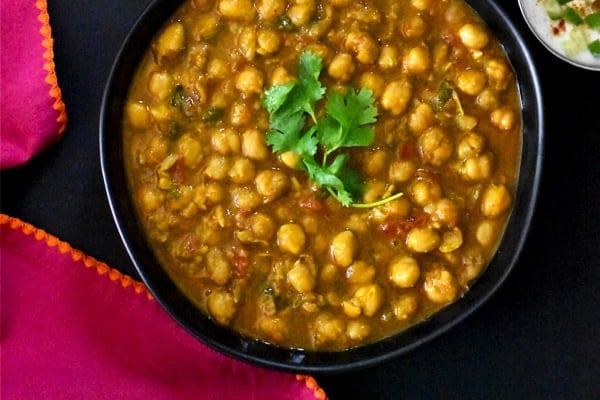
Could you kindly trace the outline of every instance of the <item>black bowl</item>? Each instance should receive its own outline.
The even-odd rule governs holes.
[[[185,297],[171,280],[154,255],[136,218],[136,213],[129,194],[123,159],[121,123],[124,103],[133,74],[152,38],[184,0],[155,0],[147,8],[131,30],[119,52],[110,74],[104,93],[100,118],[100,152],[103,177],[110,206],[118,230],[131,259],[143,281],[166,311],[193,335],[214,349],[239,359],[266,367],[293,372],[310,373],[342,372],[374,365],[406,353],[438,336],[464,319],[492,295],[505,279],[515,264],[524,244],[534,210],[540,178],[543,138],[542,98],[535,65],[520,33],[503,11],[492,0],[466,0],[481,15],[495,35],[500,38],[516,73],[522,102],[523,132],[522,154],[517,191],[513,210],[497,253],[481,276],[463,297],[426,320],[405,331],[372,344],[340,352],[319,352],[284,349],[242,336],[231,330],[218,325],[201,312]]]

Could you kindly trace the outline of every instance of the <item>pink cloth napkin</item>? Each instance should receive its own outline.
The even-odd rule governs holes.
[[[3,400],[20,399],[235,399],[326,400],[326,394],[311,377],[267,370],[229,358],[201,344],[169,317],[141,283],[74,249],[68,244],[20,220],[0,213],[1,334],[1,396]]]
[[[1,30],[0,43],[0,63],[1,79],[0,102],[0,169],[11,168],[25,163],[60,137],[65,129],[67,119],[54,67],[53,54],[53,42],[45,0],[2,0],[0,11]]]
[[[267,370],[229,358],[203,345],[175,322],[152,297],[144,285],[75,249],[44,231],[15,218],[0,213],[0,396],[1,400],[68,399],[236,399],[326,400],[326,395],[312,377]],[[0,168],[11,168],[25,163],[60,138],[66,127],[66,114],[54,68],[51,31],[45,0],[1,0],[1,92]]]

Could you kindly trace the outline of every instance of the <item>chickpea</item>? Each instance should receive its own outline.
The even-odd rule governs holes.
[[[456,83],[459,90],[469,95],[475,96],[479,94],[484,88],[486,84],[486,77],[484,73],[480,71],[476,70],[466,70],[458,75]]]
[[[254,8],[252,0],[219,0],[218,6],[218,10],[224,18],[235,20],[246,21],[251,21],[256,15],[256,11]]]
[[[193,25],[191,34],[194,40],[199,41],[211,39],[213,37],[218,33],[220,26],[220,19],[218,15],[214,13],[205,13],[198,16],[195,20]]]
[[[295,169],[300,161],[300,156],[294,152],[289,151],[287,152],[281,153],[279,157],[281,161],[281,162],[291,169]]]
[[[472,181],[485,180],[490,178],[492,173],[493,165],[493,161],[492,157],[490,153],[485,153],[480,156],[469,158],[466,160],[460,171],[462,175],[465,180]]]
[[[373,72],[366,72],[361,75],[360,82],[361,87],[369,89],[373,92],[373,96],[376,98],[380,97],[384,89],[385,85],[385,80],[379,75]]]
[[[430,252],[434,250],[439,246],[441,239],[439,234],[434,230],[430,228],[421,228],[417,227],[410,230],[406,238],[406,245],[409,250],[415,253],[426,253]]]
[[[376,42],[368,33],[360,31],[352,31],[347,36],[345,42],[345,48],[355,54],[357,61],[363,64],[372,64],[376,61],[379,51],[379,47]]]
[[[455,116],[454,121],[456,125],[457,128],[462,131],[468,131],[472,130],[476,127],[479,122],[478,118],[470,115],[464,114],[459,114]]]
[[[264,79],[261,72],[257,69],[253,67],[247,67],[237,76],[235,87],[241,92],[245,94],[256,93],[254,94],[259,94],[263,92]]]
[[[203,12],[207,12],[207,11],[211,10],[214,4],[214,0],[192,0],[192,4],[196,10]]]
[[[354,294],[353,299],[353,303],[360,305],[363,314],[368,317],[374,316],[382,306],[385,298],[385,293],[382,287],[374,283],[359,287]]]
[[[289,177],[283,172],[275,170],[263,170],[257,174],[255,181],[257,191],[267,202],[272,201],[280,197],[289,187]]]
[[[458,207],[455,202],[447,198],[443,198],[439,200],[426,206],[424,209],[431,217],[432,222],[441,224],[449,228],[454,228],[458,224],[460,216],[460,211]]]
[[[459,142],[457,146],[457,153],[459,158],[462,159],[470,158],[478,156],[485,148],[485,140],[483,136],[476,133],[470,132],[462,137]]]
[[[410,318],[417,310],[419,305],[418,300],[416,296],[412,294],[405,294],[396,299],[391,302],[392,311],[397,320],[406,320]]]
[[[176,56],[185,46],[185,34],[186,34],[184,25],[180,22],[174,22],[166,27],[159,37],[156,43],[155,50],[156,57],[161,64],[163,59],[170,59]]]
[[[247,157],[256,160],[264,160],[269,156],[269,151],[266,145],[264,135],[263,133],[255,129],[251,129],[246,131],[242,134],[241,147],[242,154]]]
[[[400,31],[402,35],[406,38],[419,38],[424,34],[427,27],[426,23],[422,17],[417,15],[405,18],[400,22]]]
[[[160,190],[153,188],[144,187],[139,190],[138,194],[138,198],[141,205],[142,210],[147,213],[157,210],[163,203],[165,198],[164,193]]]
[[[492,184],[487,187],[482,196],[481,207],[481,211],[484,216],[490,218],[498,217],[508,210],[512,203],[512,199],[510,193],[504,184]]]
[[[476,98],[476,104],[480,107],[486,110],[492,110],[498,107],[498,98],[494,91],[489,88],[484,88],[479,94]]]
[[[432,62],[429,50],[423,46],[416,46],[409,50],[407,54],[403,58],[403,67],[405,71],[411,74],[417,75],[426,73],[430,71]]]
[[[495,238],[496,229],[492,221],[488,219],[481,221],[477,227],[476,232],[476,238],[479,243],[483,246],[490,246],[493,242]]]
[[[150,76],[148,83],[148,89],[151,94],[156,97],[160,100],[164,100],[172,95],[173,89],[173,81],[171,76],[169,73],[162,71],[154,71]]]
[[[240,127],[247,126],[251,122],[253,117],[251,108],[242,102],[235,102],[231,107],[230,111],[229,120],[232,126],[236,127]]]
[[[345,7],[352,3],[352,0],[330,0],[330,3],[335,7]]]
[[[425,206],[438,200],[441,196],[441,189],[440,185],[434,182],[424,180],[420,180],[413,184],[411,190],[411,194],[414,202],[421,206]]]
[[[399,288],[408,288],[414,286],[418,280],[420,275],[420,268],[417,260],[413,257],[408,255],[399,257],[393,259],[388,269],[388,276],[390,281]]]
[[[442,236],[442,240],[440,244],[439,249],[442,253],[450,253],[456,250],[462,246],[463,242],[463,238],[462,231],[458,227],[454,227],[452,230],[444,232]]]
[[[501,108],[493,111],[490,115],[490,119],[493,125],[497,127],[502,130],[508,130],[512,129],[516,122],[516,118],[514,112],[507,108]]]
[[[485,65],[485,73],[492,87],[498,90],[502,90],[506,88],[511,78],[511,73],[509,68],[505,62],[495,59],[493,59],[488,61]]]
[[[303,229],[300,225],[293,223],[289,223],[281,226],[277,233],[277,244],[282,250],[292,254],[297,255],[301,253],[306,243],[306,236]]]
[[[259,0],[256,5],[257,10],[261,18],[267,21],[272,21],[281,16],[285,13],[286,5],[286,0]]]
[[[366,338],[370,335],[371,330],[368,324],[361,321],[353,320],[348,322],[346,330],[346,335],[352,340],[362,340]]]
[[[230,261],[221,249],[212,248],[208,253],[206,257],[206,269],[211,280],[220,286],[224,286],[229,282],[233,275],[233,267]]]
[[[343,320],[335,317],[329,313],[322,313],[315,320],[313,333],[315,342],[318,345],[322,345],[330,342],[334,342],[344,335],[345,325]]]
[[[341,82],[345,82],[349,80],[354,71],[355,67],[351,55],[347,53],[338,53],[333,59],[329,65],[328,69],[328,73],[332,78],[336,79]]]
[[[177,148],[178,152],[182,157],[184,165],[189,168],[194,168],[200,163],[202,155],[202,146],[198,140],[194,138],[189,134],[184,134],[178,139],[177,144]]]
[[[351,318],[356,318],[360,316],[362,312],[360,305],[356,303],[357,302],[353,299],[349,300],[341,301],[340,305],[345,315]]]
[[[224,79],[227,75],[229,70],[226,62],[221,59],[212,59],[208,62],[207,69],[207,77],[210,79]]]
[[[278,66],[278,67],[274,69],[270,76],[270,81],[271,85],[283,85],[290,82],[294,80],[294,78],[292,77],[287,69],[281,66]]]
[[[401,81],[391,81],[385,88],[381,97],[381,104],[384,109],[390,111],[393,115],[398,116],[404,113],[406,110],[412,97],[413,89],[411,83],[405,79]]]
[[[228,175],[231,181],[235,183],[240,184],[251,182],[254,178],[256,173],[254,165],[251,161],[246,158],[237,158],[229,170]]]
[[[275,233],[275,223],[271,217],[265,214],[261,213],[257,213],[252,216],[250,222],[250,228],[255,237],[265,240],[270,240]]]
[[[336,265],[343,267],[348,267],[353,261],[356,255],[358,248],[358,243],[356,237],[352,231],[346,230],[337,234],[332,240],[330,247],[331,256]]]
[[[415,162],[411,160],[396,160],[389,164],[388,175],[391,182],[405,182],[411,179],[414,175],[417,169]]]
[[[374,152],[368,153],[363,160],[363,169],[366,174],[370,176],[375,176],[381,173],[385,169],[386,165],[387,156],[385,151],[381,150],[377,150]]]
[[[164,123],[165,124],[169,123],[173,110],[174,109],[164,102],[163,103],[155,104],[150,107],[150,113],[153,119],[160,124]]]
[[[149,124],[150,120],[147,107],[144,103],[140,102],[131,102],[127,104],[125,111],[128,120],[134,129],[141,130],[146,128]]]
[[[233,319],[236,311],[236,302],[232,294],[222,290],[214,290],[208,295],[207,304],[208,311],[212,318],[221,324],[226,325]]]
[[[258,31],[257,40],[258,47],[256,52],[261,55],[265,55],[274,53],[278,51],[281,45],[281,38],[278,33],[272,30],[263,30]]]
[[[236,132],[228,128],[223,129],[215,132],[211,135],[211,144],[214,150],[223,155],[228,155],[234,153],[239,153],[240,149],[240,141],[239,137]]]
[[[245,210],[253,210],[257,208],[262,202],[262,200],[258,193],[250,189],[245,187],[240,187],[242,188],[237,188],[232,191],[232,202],[234,206],[238,209]]]
[[[419,103],[412,111],[409,115],[408,122],[408,127],[412,133],[417,135],[421,133],[432,125],[434,121],[434,113],[432,107],[427,103]]]
[[[433,268],[425,272],[423,290],[424,288],[425,293],[430,300],[436,303],[448,303],[454,300],[458,293],[458,284],[453,274],[441,264],[435,264]]]
[[[416,9],[420,11],[424,11],[428,9],[430,7],[431,1],[432,0],[411,0],[411,5]]]
[[[298,27],[301,27],[307,24],[312,18],[316,10],[315,0],[293,0],[289,6],[287,11],[287,15],[293,24]]]
[[[212,156],[208,161],[204,171],[204,174],[208,177],[215,180],[221,180],[226,179],[229,168],[230,163],[228,158],[216,156]]]
[[[388,69],[396,67],[398,64],[398,51],[396,47],[389,45],[387,45],[382,48],[379,56],[378,63],[379,67],[383,69]]]
[[[458,34],[463,44],[470,49],[476,50],[480,50],[484,48],[489,42],[489,36],[483,26],[470,23],[464,25],[459,29]]]
[[[421,157],[424,163],[427,163],[436,166],[440,166],[448,160],[452,154],[453,149],[452,142],[445,131],[441,128],[437,127],[429,127],[418,139],[420,149]]]
[[[240,53],[245,59],[249,61],[253,61],[256,53],[257,45],[257,34],[255,28],[247,26],[241,29],[237,38],[237,46]]]
[[[286,276],[288,282],[297,292],[302,293],[308,293],[314,290],[316,284],[315,271],[311,270],[310,266],[304,263],[300,259],[294,263],[294,265],[288,272]]]
[[[277,317],[271,316],[267,316],[260,319],[259,324],[259,329],[270,338],[276,342],[280,342],[284,341],[288,334],[287,326],[286,322],[282,319]]]
[[[209,182],[206,184],[205,193],[206,199],[209,203],[214,204],[218,204],[223,200],[225,196],[225,192],[223,187],[219,183],[215,182]]]
[[[150,166],[154,166],[158,164],[164,160],[167,156],[169,149],[168,142],[159,136],[153,136],[150,140],[144,152],[145,158],[144,163]]]
[[[356,261],[349,266],[346,270],[345,274],[347,281],[351,284],[362,284],[371,283],[376,273],[375,267],[363,261]]]

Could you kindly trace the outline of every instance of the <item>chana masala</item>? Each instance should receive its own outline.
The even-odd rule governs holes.
[[[213,320],[242,334],[283,347],[337,351],[369,343],[401,331],[425,319],[462,296],[493,258],[511,211],[521,150],[521,111],[515,74],[499,41],[464,0],[192,0],[183,3],[154,39],[133,79],[124,113],[124,155],[130,187],[142,225],[161,264],[184,294]],[[343,146],[329,146],[338,139]]]

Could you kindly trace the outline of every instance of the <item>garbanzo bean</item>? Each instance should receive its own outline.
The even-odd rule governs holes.
[[[208,62],[207,69],[207,77],[211,79],[223,79],[227,76],[228,70],[227,64],[221,59],[213,59]]]
[[[413,199],[415,203],[421,206],[425,206],[439,199],[441,195],[441,189],[440,185],[434,182],[423,180],[419,180],[412,185],[411,190],[411,194]]]
[[[324,313],[316,317],[313,330],[314,340],[321,345],[334,341],[342,335],[344,335],[345,325],[344,321],[340,318],[335,317],[329,313]]]
[[[290,285],[297,291],[301,293],[308,293],[312,291],[315,287],[316,283],[315,275],[315,271],[312,270],[309,265],[301,260],[299,260],[294,263],[294,265],[287,274],[287,280]]]
[[[371,153],[367,153],[363,162],[363,170],[366,174],[370,176],[374,176],[379,174],[385,169],[387,157],[387,153],[382,150],[378,150]]]
[[[328,69],[328,73],[331,77],[340,81],[345,82],[349,80],[354,71],[355,67],[351,55],[347,53],[338,53],[333,59],[329,65]]]
[[[204,171],[204,174],[210,178],[216,180],[221,180],[226,179],[230,164],[230,160],[225,157],[214,156],[209,159]]]
[[[446,132],[442,128],[436,127],[430,127],[418,138],[421,156],[424,162],[436,166],[440,166],[448,160],[452,154],[453,148],[452,143]]]
[[[480,154],[484,150],[485,146],[485,140],[483,136],[474,132],[470,132],[462,137],[457,146],[457,154],[460,159],[472,158]]]
[[[416,313],[419,304],[418,300],[416,296],[411,294],[405,294],[395,299],[391,302],[392,310],[395,317],[399,320],[405,320],[409,318]]]
[[[493,59],[486,62],[485,67],[485,72],[488,79],[492,87],[496,89],[501,90],[505,89],[508,83],[511,78],[511,74],[509,68],[505,62],[495,59]]]
[[[281,16],[285,13],[286,5],[286,0],[258,0],[256,4],[256,8],[261,18],[267,21],[272,21]]]
[[[185,26],[180,22],[175,22],[168,26],[167,26],[156,42],[155,50],[157,59],[161,63],[165,58],[168,59],[175,57],[183,48],[185,43]]]
[[[346,335],[352,340],[358,341],[362,340],[366,338],[370,335],[371,329],[368,324],[362,321],[353,320],[348,322],[346,329]]]
[[[257,69],[253,67],[246,67],[238,76],[236,82],[236,88],[240,91],[245,94],[259,94],[263,92],[264,79],[262,73]]]
[[[424,207],[424,211],[430,214],[431,220],[432,222],[441,224],[449,228],[454,228],[458,224],[460,217],[460,210],[455,202],[447,198],[443,198]]]
[[[418,280],[420,275],[420,268],[416,259],[411,256],[401,256],[393,259],[388,269],[388,275],[391,282],[398,287],[403,288],[408,288],[414,286]]]
[[[427,28],[426,24],[422,17],[418,15],[414,15],[416,16],[407,17],[403,19],[400,23],[400,31],[403,36],[407,38],[417,38],[422,36]]]
[[[282,195],[289,187],[289,180],[287,175],[283,172],[275,170],[263,170],[258,173],[255,180],[256,187],[259,194],[267,201],[273,201]]]
[[[346,270],[345,274],[347,281],[351,284],[362,284],[371,283],[376,273],[374,266],[367,263],[363,261],[356,261],[351,264]]]
[[[479,243],[483,246],[489,246],[492,242],[494,240],[496,231],[492,221],[488,220],[483,220],[478,224],[476,232],[476,238]]]
[[[495,218],[506,212],[512,203],[512,199],[510,193],[504,184],[492,184],[487,187],[482,196],[481,205],[481,211],[484,216],[490,218]]]
[[[388,176],[391,182],[405,182],[409,180],[413,177],[415,173],[417,168],[414,161],[410,160],[397,160],[390,163],[389,168]]]
[[[265,160],[269,154],[269,150],[266,146],[265,142],[264,135],[261,131],[255,129],[251,129],[246,131],[242,134],[242,138],[241,145],[242,154],[247,157],[256,160]]]
[[[383,92],[385,86],[385,82],[383,78],[379,75],[375,73],[371,72],[366,72],[362,74],[360,80],[361,86],[371,90],[373,92],[373,96],[376,98],[380,97]]]
[[[513,111],[505,108],[501,108],[493,111],[490,115],[490,119],[492,123],[497,127],[502,130],[509,130],[513,128],[516,119],[515,115]]]
[[[271,30],[263,29],[258,32],[257,37],[257,42],[258,46],[257,50],[256,50],[258,54],[263,55],[270,54],[276,52],[279,48],[281,44],[281,38],[275,31]]]
[[[381,104],[383,108],[391,112],[392,114],[397,116],[403,114],[406,110],[412,97],[413,88],[411,83],[405,79],[400,81],[394,81],[389,83],[384,90],[381,97]]]
[[[458,284],[453,274],[444,266],[440,264],[436,264],[430,269],[425,272],[423,290],[424,288],[425,293],[430,300],[436,303],[448,303],[454,300],[458,294]]]
[[[420,103],[409,113],[408,126],[412,133],[417,134],[421,133],[432,125],[434,121],[434,113],[432,107],[427,103]]]
[[[220,323],[225,325],[230,322],[236,312],[236,303],[232,294],[222,290],[214,290],[208,295],[207,304],[208,311],[212,318],[213,318]]]
[[[407,235],[406,240],[406,244],[407,248],[413,252],[418,253],[427,253],[435,250],[438,246],[441,240],[439,233],[429,228],[412,228]]]
[[[479,156],[468,158],[465,162],[463,166],[460,170],[464,179],[472,181],[485,180],[491,177],[493,166],[493,161],[491,156],[489,153],[485,153]]]
[[[291,4],[288,6],[287,15],[292,23],[297,27],[301,27],[305,25],[310,21],[314,14],[316,10],[315,0],[291,0]]]
[[[486,77],[484,73],[480,71],[474,70],[468,70],[461,73],[458,77],[456,83],[458,88],[464,93],[474,96],[478,95],[482,91],[485,86],[486,82]]]
[[[148,125],[150,120],[148,112],[147,107],[144,103],[140,102],[129,102],[126,107],[126,115],[128,120],[134,129],[145,129]]]
[[[233,273],[233,268],[229,259],[223,252],[222,250],[213,248],[208,253],[206,259],[206,266],[208,274],[211,280],[221,287],[227,284],[232,277]]]
[[[251,182],[254,178],[256,173],[254,165],[251,161],[246,158],[237,158],[233,163],[231,167],[228,172],[229,179],[234,183],[241,184]]]
[[[221,14],[224,18],[235,20],[248,21],[252,20],[256,15],[256,11],[251,0],[218,0],[218,9]]]
[[[403,60],[403,67],[405,71],[411,74],[422,74],[430,71],[431,67],[431,57],[428,49],[423,46],[417,46],[410,49],[407,54],[404,55]]]
[[[301,253],[306,243],[306,237],[305,233],[303,229],[300,225],[293,223],[289,223],[281,226],[277,233],[277,243],[280,248],[285,251],[289,253],[297,255]]]
[[[161,100],[168,98],[172,94],[173,90],[173,80],[171,76],[167,72],[163,71],[156,71],[150,75],[148,83],[148,91]]]
[[[211,136],[211,144],[214,150],[223,155],[236,154],[240,152],[240,139],[237,133],[233,129],[225,128],[220,130],[215,131]]]
[[[250,211],[256,209],[262,202],[260,195],[255,191],[249,188],[245,187],[241,187],[233,190],[232,195],[232,203],[235,208],[243,210]]]
[[[347,267],[352,263],[358,250],[356,237],[352,231],[346,230],[339,233],[333,238],[330,246],[330,250],[333,261],[340,267]]]
[[[385,298],[385,293],[381,286],[377,284],[371,284],[362,286],[357,289],[353,296],[353,301],[360,306],[363,315],[370,317],[374,316],[382,306]]]
[[[184,134],[178,139],[177,144],[177,148],[179,153],[182,157],[184,165],[189,168],[194,168],[198,166],[202,160],[202,146],[198,140],[194,138],[189,134]]]
[[[398,61],[398,51],[396,47],[391,45],[387,45],[382,48],[378,60],[378,64],[381,68],[386,69],[393,68],[397,66],[399,62]]]
[[[360,31],[352,31],[347,36],[345,42],[345,48],[349,51],[355,54],[356,60],[363,64],[373,64],[376,60],[379,53],[379,47],[375,41],[371,37],[368,33]]]
[[[467,23],[460,28],[458,32],[460,38],[462,43],[467,47],[471,49],[478,50],[482,50],[489,42],[489,36],[484,28],[480,25],[471,23]]]

